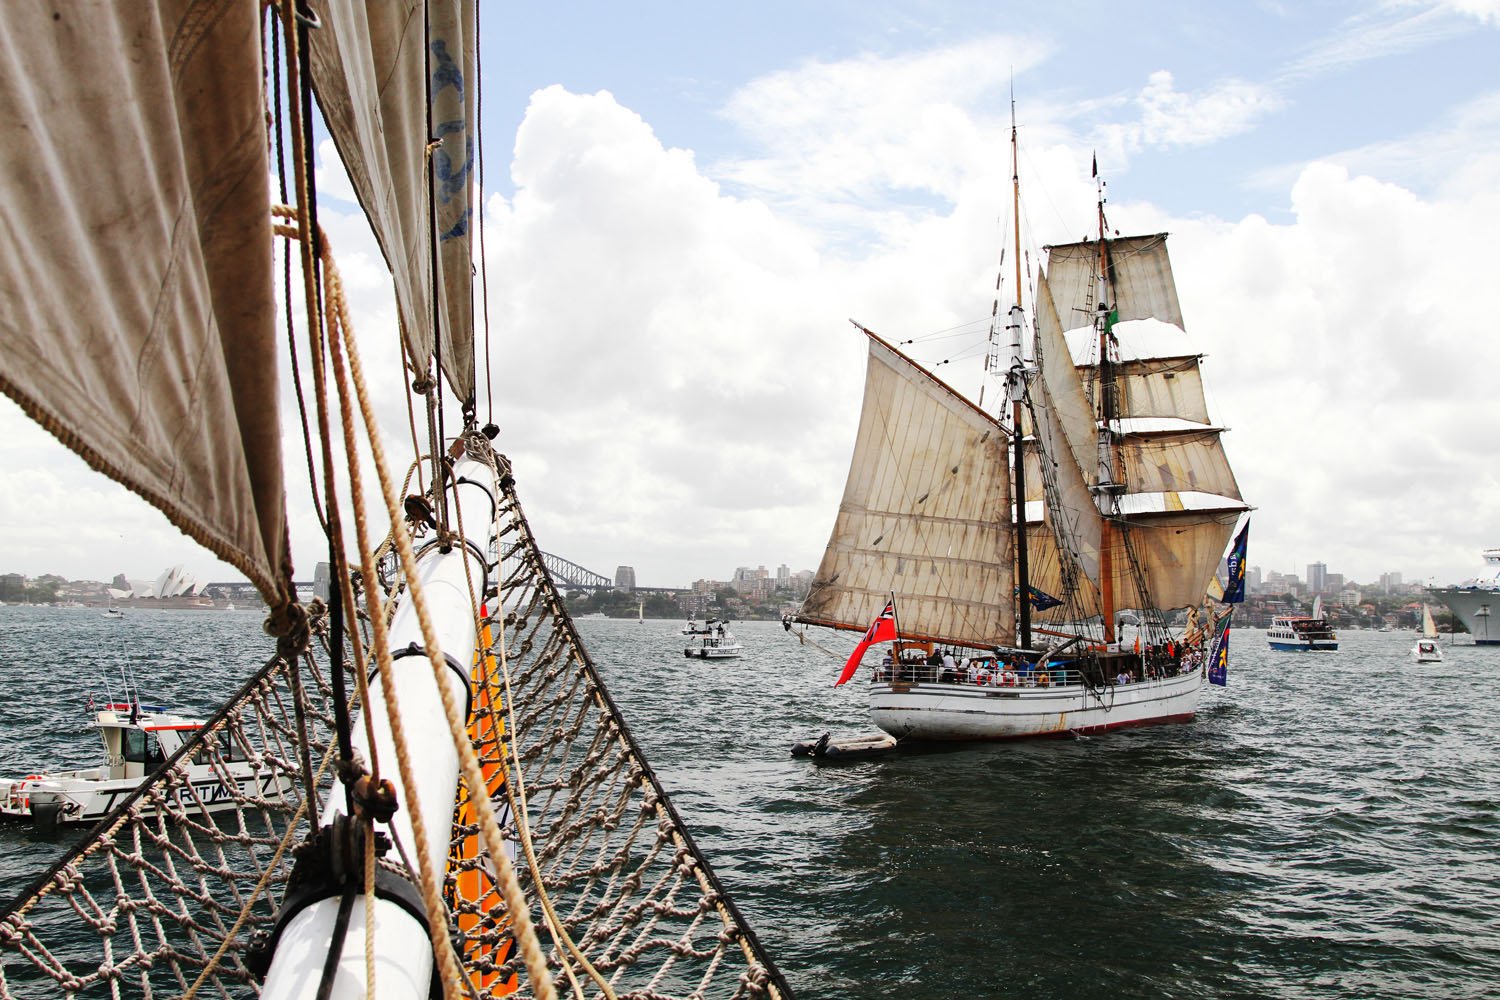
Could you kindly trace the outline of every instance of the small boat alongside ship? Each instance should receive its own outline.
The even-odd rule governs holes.
[[[135,699],[125,702],[111,702],[93,712],[92,723],[103,739],[104,763],[95,767],[37,773],[20,778],[0,779],[0,818],[34,821],[41,829],[64,824],[87,824],[100,820],[137,789],[203,727],[204,720],[173,714],[166,705],[148,704]],[[178,800],[173,804],[189,812],[233,808],[237,797],[271,798],[289,790],[288,777],[281,776],[248,746],[218,746],[214,754],[202,750],[184,765],[185,785],[168,792]]]

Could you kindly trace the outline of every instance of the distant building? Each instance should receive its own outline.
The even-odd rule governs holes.
[[[26,585],[26,577],[21,574],[5,574],[0,576],[0,600],[11,602],[19,601],[23,598]]]
[[[636,577],[634,567],[625,565],[617,566],[614,581],[614,589],[618,591],[630,592],[636,589]]]
[[[769,580],[770,574],[763,565],[753,569],[748,567],[737,567],[731,581],[731,587],[739,593],[748,594],[755,590],[762,589],[761,582]]]
[[[315,597],[327,603],[330,597],[331,585],[331,572],[330,563],[325,561],[317,563],[314,570],[313,591]]]
[[[714,596],[712,592],[695,591],[676,595],[677,604],[686,617],[702,619],[707,617],[709,607],[713,604]]]
[[[1327,568],[1325,563],[1319,562],[1307,565],[1307,586],[1310,593],[1318,593],[1323,592],[1327,584]]]
[[[776,587],[780,590],[789,588],[790,584],[791,572],[787,564],[782,564],[778,566],[776,574]]]
[[[1380,581],[1379,581],[1382,592],[1387,595],[1400,592],[1402,581],[1402,574],[1399,572],[1389,572],[1381,574]]]

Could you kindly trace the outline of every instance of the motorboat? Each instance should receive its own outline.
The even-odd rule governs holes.
[[[40,826],[93,823],[104,817],[192,738],[205,722],[171,713],[165,705],[146,704],[136,699],[125,702],[111,702],[93,711],[93,726],[100,732],[104,753],[101,766],[30,774],[20,778],[0,779],[0,817],[34,821]],[[211,811],[233,807],[237,798],[275,796],[291,789],[287,777],[279,775],[260,755],[230,739],[211,752],[202,749],[184,764],[187,786],[173,791],[187,809],[202,808]]]
[[[719,623],[712,634],[694,635],[684,649],[684,654],[686,658],[714,659],[739,657],[742,653],[743,647],[724,623]]]

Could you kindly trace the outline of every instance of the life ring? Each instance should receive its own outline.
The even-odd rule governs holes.
[[[1006,669],[1000,673],[1000,686],[1011,687],[1017,686],[1017,675],[1015,671],[1010,669]]]
[[[45,776],[38,774],[30,774],[16,783],[14,787],[13,793],[25,789],[28,783],[34,780],[40,780]],[[23,810],[29,810],[30,804],[30,798],[29,793],[20,795],[17,800],[19,803],[19,808]]]

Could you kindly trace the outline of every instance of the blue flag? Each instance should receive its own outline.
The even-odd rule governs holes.
[[[1062,601],[1042,591],[1036,587],[1028,585],[1027,590],[1027,598],[1034,610],[1043,610],[1062,605]],[[1018,597],[1020,590],[1019,586],[1014,589]]]
[[[1240,603],[1245,600],[1245,576],[1246,572],[1248,531],[1249,525],[1248,520],[1236,539],[1227,559],[1227,580],[1222,601],[1227,604]]]
[[[1214,645],[1208,668],[1208,682],[1220,686],[1227,686],[1227,677],[1229,646],[1229,634],[1232,613],[1225,616],[1222,629]]]

